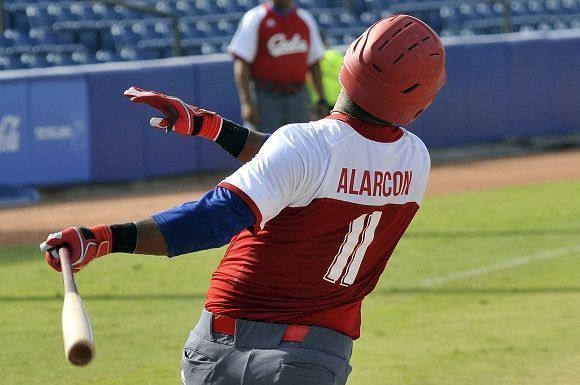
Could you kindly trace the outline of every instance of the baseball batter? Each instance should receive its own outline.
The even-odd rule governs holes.
[[[164,117],[151,119],[152,126],[212,139],[236,157],[249,161],[200,199],[132,223],[69,228],[49,236],[41,247],[50,266],[61,269],[55,251],[62,246],[69,247],[75,272],[95,258],[114,252],[175,256],[229,244],[222,261],[213,273],[201,317],[184,346],[181,375],[183,384],[345,384],[349,373],[353,340],[360,337],[362,301],[374,288],[396,246],[422,202],[431,163],[426,147],[418,137],[400,126],[413,122],[433,101],[446,80],[444,44],[422,20],[399,14],[376,22],[348,48],[339,77],[343,88],[331,115],[319,121],[284,126],[269,137],[234,124],[214,113],[186,104],[177,98],[133,87],[124,93],[134,102],[147,104],[163,112]]]

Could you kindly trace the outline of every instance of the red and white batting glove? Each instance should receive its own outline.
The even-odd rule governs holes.
[[[72,271],[77,272],[94,259],[103,256],[112,252],[112,234],[108,225],[100,225],[88,228],[82,227],[71,227],[56,233],[50,234],[45,242],[40,244],[41,251],[45,252],[45,259],[50,266],[57,271],[62,271],[58,255],[58,249],[62,247],[68,248],[70,252]]]
[[[195,136],[200,136],[215,141],[221,130],[223,120],[222,117],[214,112],[202,109],[192,105],[188,105],[178,98],[153,91],[148,91],[132,86],[124,92],[125,96],[129,97],[132,102],[137,103],[144,103],[160,111],[164,114],[163,118],[155,117],[150,120],[150,125],[157,128],[166,129],[168,132],[172,130],[182,135]]]

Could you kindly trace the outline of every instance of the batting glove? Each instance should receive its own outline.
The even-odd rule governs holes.
[[[157,128],[166,129],[167,132],[174,131],[180,134],[191,136],[200,136],[215,141],[221,130],[223,120],[222,117],[214,112],[205,110],[185,103],[178,98],[153,91],[145,90],[132,86],[123,93],[134,103],[144,103],[160,111],[164,114],[163,118],[155,117],[150,119],[150,125]]]
[[[41,251],[45,252],[45,258],[47,263],[54,269],[58,271],[62,271],[58,254],[58,249],[62,247],[68,248],[70,252],[72,271],[77,272],[94,259],[112,252],[112,235],[109,226],[105,225],[100,225],[91,228],[79,227],[71,227],[56,233],[50,234],[45,242],[40,244]]]

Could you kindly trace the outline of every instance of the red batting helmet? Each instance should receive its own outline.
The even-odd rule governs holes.
[[[351,100],[367,112],[384,121],[402,125],[411,123],[430,105],[447,80],[445,65],[445,53],[443,44],[435,32],[421,20],[407,15],[396,15],[378,21],[366,30],[347,50],[339,77],[340,83]]]

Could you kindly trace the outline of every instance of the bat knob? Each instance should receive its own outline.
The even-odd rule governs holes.
[[[77,344],[71,347],[68,353],[68,357],[69,362],[75,366],[86,366],[91,362],[94,357],[95,353],[93,346],[86,344]]]

